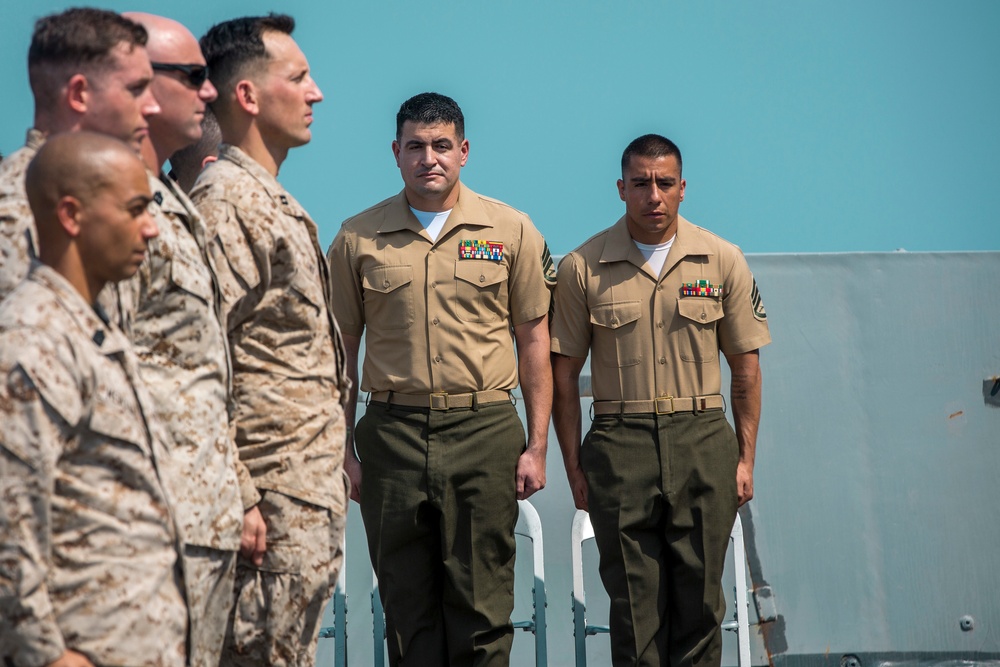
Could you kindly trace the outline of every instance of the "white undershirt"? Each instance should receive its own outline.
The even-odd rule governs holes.
[[[419,211],[410,206],[410,209],[427,232],[433,242],[435,243],[441,231],[451,212],[451,209],[441,212],[431,212]]]
[[[659,276],[670,249],[677,235],[673,235],[670,239],[663,243],[654,245],[643,244],[633,239],[635,244],[645,258],[647,263],[653,271],[655,275]]]

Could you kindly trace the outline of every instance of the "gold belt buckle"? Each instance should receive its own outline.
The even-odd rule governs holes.
[[[671,414],[675,412],[673,403],[674,397],[672,396],[667,396],[665,397],[660,397],[654,400],[654,404],[655,412],[658,415]],[[669,401],[670,406],[669,410],[660,410],[661,401]]]
[[[429,405],[430,410],[445,411],[449,409],[449,401],[447,392],[434,392],[429,395],[430,400]]]

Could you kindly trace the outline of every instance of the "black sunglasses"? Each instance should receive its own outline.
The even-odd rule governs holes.
[[[153,71],[177,71],[183,73],[186,77],[187,81],[195,88],[200,88],[209,77],[209,69],[207,65],[189,64],[179,64],[152,62],[151,64]]]

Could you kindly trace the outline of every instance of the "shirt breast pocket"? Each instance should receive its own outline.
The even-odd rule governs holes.
[[[123,377],[119,377],[120,382],[111,383],[100,378],[94,389],[94,400],[90,418],[90,430],[112,439],[132,444],[145,452],[149,452],[148,434],[130,383]]]
[[[171,263],[170,274],[171,283],[177,288],[198,298],[207,304],[212,304],[214,292],[208,268],[201,262],[192,261],[175,256]]]
[[[724,315],[722,303],[713,297],[681,297],[677,302],[679,317],[672,335],[676,336],[679,356],[683,361],[699,363],[714,361],[718,356],[718,343],[717,328],[718,322]]]
[[[412,286],[413,272],[411,265],[381,265],[365,270],[362,277],[364,296],[365,321],[370,328],[387,330],[394,329],[408,329],[414,321],[413,290]]]
[[[594,305],[591,309],[590,318],[593,330],[592,351],[594,360],[598,365],[618,368],[636,365],[642,362],[641,339],[642,310],[640,301],[626,301]]]
[[[508,269],[504,264],[480,260],[457,260],[455,272],[456,284],[456,311],[460,320],[468,322],[494,322],[507,316],[507,291]]]
[[[299,295],[318,312],[323,308],[325,300],[319,269],[314,266],[297,266],[289,280],[289,285],[293,291]]]

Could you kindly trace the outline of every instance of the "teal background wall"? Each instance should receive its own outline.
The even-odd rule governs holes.
[[[298,17],[297,37],[327,98],[317,107],[313,144],[292,152],[280,178],[320,223],[323,245],[331,241],[341,220],[400,190],[401,183],[390,152],[397,106],[412,94],[432,89],[454,96],[465,110],[472,153],[464,178],[471,187],[530,213],[557,253],[565,253],[621,215],[615,184],[622,148],[637,135],[653,131],[675,138],[684,153],[688,192],[682,213],[752,252],[999,250],[1000,167],[1000,112],[1000,3],[984,0],[881,0],[721,2],[565,0],[319,2],[315,0],[99,0],[95,4],[117,10],[136,9],[162,13],[186,23],[198,36],[218,20],[276,9]],[[0,32],[0,90],[0,150],[7,154],[21,144],[33,114],[24,63],[33,20],[75,4],[64,0],[4,1]]]

